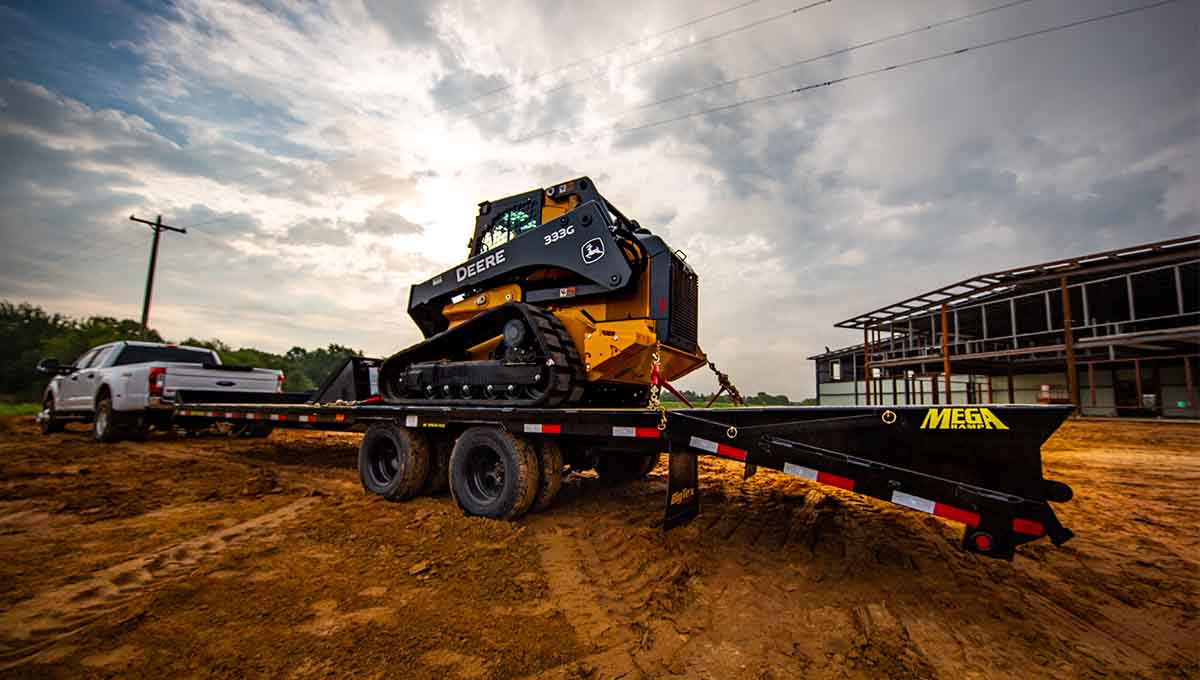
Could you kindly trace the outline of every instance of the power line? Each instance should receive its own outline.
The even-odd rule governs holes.
[[[189,225],[184,228],[192,228],[209,225],[225,221],[245,215],[247,213],[231,213],[227,215]]]
[[[539,72],[525,78],[506,85],[480,94],[473,98],[463,100],[436,108],[434,113],[458,108],[465,104],[503,92],[517,86],[536,81],[545,76],[567,70],[575,66],[604,58],[625,49],[636,46],[676,31],[735,11],[757,3],[763,0],[747,0],[740,3],[706,15],[698,17],[650,35],[624,43],[610,50],[588,57],[581,58],[561,66]]]
[[[676,101],[738,83],[763,77],[811,63],[900,39],[924,32],[1034,1],[1035,0],[1014,0],[982,10],[950,18],[852,45],[819,55],[782,65],[766,70],[730,79],[699,88],[631,107],[623,111],[609,122],[615,123],[632,113]],[[522,142],[570,129],[573,129],[568,127],[552,129],[526,136],[515,141]]]
[[[823,5],[830,4],[834,0],[817,0],[817,1],[751,22],[665,51],[651,53],[640,59],[616,67],[613,71],[622,71],[661,58],[677,54],[765,24],[793,16],[807,10]],[[599,72],[577,80],[568,80],[557,86],[540,92],[544,96],[583,82],[587,82],[600,77],[605,72]],[[511,101],[499,106],[465,115],[459,120],[468,120],[500,111],[514,105],[517,101]]]
[[[1163,0],[1150,4],[1109,13],[972,45],[890,65],[863,71],[826,81],[806,85],[783,91],[746,99],[723,105],[630,127],[615,127],[610,130],[619,134],[639,131],[695,117],[707,115],[810,91],[866,77],[917,65],[1013,42],[1153,9],[1180,1],[1176,0]],[[577,128],[565,128],[559,131],[568,131]]]

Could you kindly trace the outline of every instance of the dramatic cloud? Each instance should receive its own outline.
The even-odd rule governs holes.
[[[842,77],[1130,6],[1113,0],[1085,3],[1030,2],[902,39],[791,67],[794,62],[988,7],[983,1],[900,3],[841,0],[710,41],[709,37],[790,9],[782,0],[765,0],[661,36],[659,32],[733,3],[461,3],[356,1],[306,3],[181,0],[170,5],[105,4],[84,22],[36,5],[0,9],[0,296],[74,314],[138,314],[150,232],[129,214],[187,227],[189,233],[164,235],[152,320],[168,337],[214,336],[277,350],[337,342],[382,355],[419,339],[405,312],[409,285],[463,260],[477,203],[588,174],[618,207],[683,251],[701,274],[701,344],[744,390],[812,394],[811,354],[861,339],[831,326],[838,320],[971,274],[1200,231],[1197,3],[1182,2],[1084,27],[822,87]],[[809,85],[812,89],[746,106],[727,105]],[[698,374],[684,385],[708,390],[712,379]]]

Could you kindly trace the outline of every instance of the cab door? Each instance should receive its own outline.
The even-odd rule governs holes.
[[[88,363],[76,373],[79,374],[78,387],[80,391],[79,395],[78,408],[82,410],[90,410],[95,409],[94,398],[101,382],[99,370],[103,366],[115,349],[114,345],[98,348]]]
[[[59,383],[57,406],[58,410],[71,411],[90,408],[90,393],[85,397],[85,382],[80,382],[84,374],[84,369],[93,361],[98,351],[96,348],[86,352],[73,363],[75,370],[71,373],[62,377]]]

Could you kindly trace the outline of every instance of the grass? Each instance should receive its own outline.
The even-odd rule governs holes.
[[[34,403],[0,403],[0,417],[15,416],[27,416],[36,415],[41,409],[41,405]]]

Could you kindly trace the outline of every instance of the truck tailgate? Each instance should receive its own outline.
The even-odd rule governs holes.
[[[248,371],[240,370],[223,370],[219,368],[208,368],[192,364],[171,364],[167,366],[164,392],[165,396],[172,396],[179,391],[232,392],[259,392],[274,393],[279,389],[278,373],[270,370],[256,369]]]

